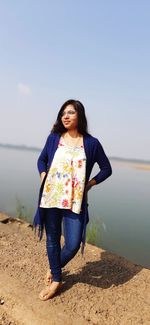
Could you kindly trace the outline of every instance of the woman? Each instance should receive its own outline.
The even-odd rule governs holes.
[[[58,114],[57,119],[48,137],[45,145],[38,159],[38,168],[41,179],[41,184],[39,196],[38,207],[34,218],[33,225],[35,229],[38,225],[38,235],[41,241],[44,228],[46,233],[46,246],[50,269],[47,275],[47,281],[49,285],[40,293],[39,297],[42,301],[53,297],[62,284],[62,269],[75,255],[79,249],[82,242],[81,253],[83,254],[86,236],[86,226],[89,220],[87,197],[87,192],[95,185],[103,181],[111,175],[112,171],[110,163],[98,139],[89,134],[87,130],[87,121],[83,104],[77,100],[70,99],[63,104]],[[96,176],[89,180],[92,169],[96,162],[98,163],[100,170]],[[64,233],[64,246],[61,248],[60,240],[61,236],[61,230],[62,222]]]

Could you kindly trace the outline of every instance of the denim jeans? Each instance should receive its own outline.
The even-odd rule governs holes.
[[[80,247],[82,237],[83,225],[83,216],[81,211],[80,214],[77,214],[68,209],[50,208],[45,208],[45,220],[46,242],[46,248],[50,267],[53,278],[53,281],[58,281],[58,282],[62,280],[62,269],[76,254]],[[61,249],[61,244],[60,242],[62,230],[62,225],[63,223],[64,241],[64,245]]]

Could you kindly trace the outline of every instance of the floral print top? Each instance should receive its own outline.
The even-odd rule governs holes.
[[[70,209],[74,212],[78,214],[80,213],[85,183],[86,163],[86,157],[85,152],[83,146],[79,146],[73,147],[65,143],[63,138],[61,137],[51,165],[46,178],[40,203],[40,207],[47,208],[54,207],[66,209]]]

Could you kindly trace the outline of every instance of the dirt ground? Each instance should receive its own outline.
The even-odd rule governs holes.
[[[45,246],[45,235],[40,243],[35,235],[30,224],[20,221],[17,219],[12,220],[9,216],[0,213],[0,247],[1,251],[0,266],[0,325],[63,325],[106,324],[111,325],[150,324],[150,270],[126,260],[126,259],[94,246],[86,244],[84,257],[82,257],[80,250],[77,254],[63,269],[63,285],[59,293],[54,297],[47,301],[41,301],[38,297],[40,291],[45,287],[44,282],[44,278],[48,267],[48,263]]]

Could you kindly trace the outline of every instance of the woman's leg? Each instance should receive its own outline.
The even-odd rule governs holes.
[[[83,217],[81,214],[77,214],[71,211],[72,210],[63,209],[62,214],[63,212],[63,222],[64,238],[65,242],[63,247],[61,250],[61,256],[60,254],[61,262],[61,267],[64,267],[75,255],[79,249],[80,247],[82,237],[83,225]]]
[[[46,208],[45,215],[45,219],[46,241],[46,247],[50,266],[53,280],[49,286],[48,286],[40,292],[39,297],[40,299],[45,301],[46,300],[53,297],[55,294],[60,288],[62,284],[61,279],[62,281],[61,270],[61,264],[60,255],[61,247],[60,243],[61,235],[61,225],[62,217],[61,210],[56,208]]]
[[[51,269],[51,273],[53,278],[53,281],[59,282],[62,280],[61,271],[61,262],[60,257],[61,247],[60,243],[61,235],[61,227],[62,217],[61,210],[57,208],[46,208],[45,211],[45,221],[46,241],[46,246],[49,263]]]

